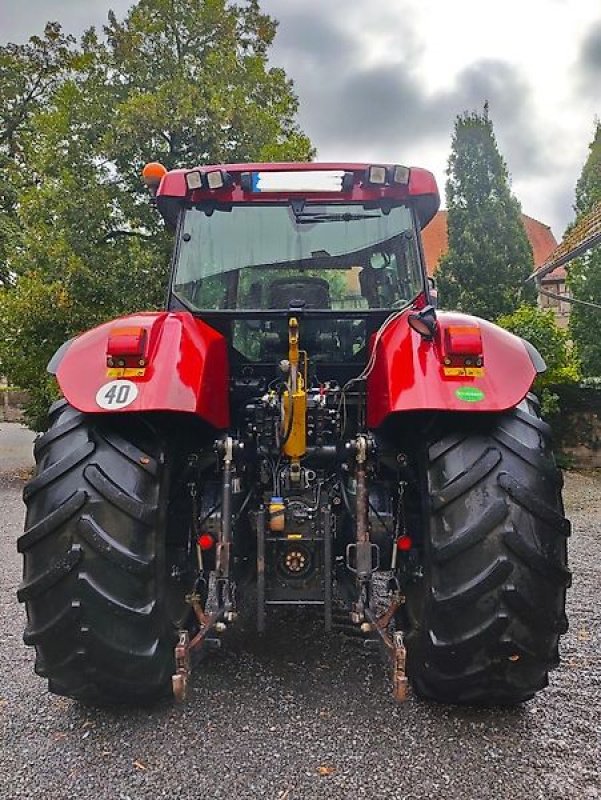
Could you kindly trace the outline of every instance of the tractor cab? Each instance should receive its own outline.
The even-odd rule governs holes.
[[[302,317],[302,345],[319,362],[348,365],[365,361],[367,338],[392,311],[405,308],[419,300],[425,306],[428,294],[418,232],[438,208],[438,194],[430,173],[398,166],[276,164],[272,165],[242,165],[167,173],[157,188],[157,205],[177,232],[168,309],[193,312],[226,335],[238,360],[260,363],[282,358],[287,346],[287,319],[291,313]]]

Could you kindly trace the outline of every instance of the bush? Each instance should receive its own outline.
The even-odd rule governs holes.
[[[0,339],[0,372],[4,373],[11,383],[28,388],[29,400],[25,408],[26,423],[34,430],[44,430],[46,423],[46,414],[49,405],[59,394],[55,379],[46,372],[46,365],[59,345],[71,336],[71,307],[66,301],[64,289],[58,284],[45,283],[33,276],[27,276],[20,281],[18,289],[0,289],[0,329],[5,333]]]
[[[530,342],[539,351],[547,366],[547,371],[538,376],[534,386],[535,392],[540,395],[543,415],[548,416],[559,413],[559,396],[549,387],[577,383],[580,377],[577,359],[566,332],[558,327],[552,311],[544,311],[534,306],[522,305],[514,313],[500,317],[497,321],[498,325]]]

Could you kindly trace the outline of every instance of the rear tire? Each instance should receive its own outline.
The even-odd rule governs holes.
[[[50,407],[50,429],[35,442],[36,473],[23,490],[27,509],[25,532],[18,541],[18,549],[24,556],[24,574],[17,598],[26,605],[28,623],[23,637],[26,644],[36,646],[35,672],[47,678],[50,691],[91,703],[151,701],[169,692],[174,668],[173,648],[176,638],[176,621],[170,617],[165,560],[165,539],[169,476],[166,449],[146,433],[146,445],[140,446],[124,436],[109,418],[85,416],[61,400]],[[132,417],[126,430],[136,431],[139,426]]]
[[[468,415],[462,427],[446,433],[428,448],[426,462],[429,502],[426,530],[424,578],[408,596],[408,611],[413,624],[407,638],[409,676],[418,695],[444,702],[483,704],[515,704],[526,700],[548,684],[547,671],[558,665],[558,637],[567,630],[565,591],[570,584],[565,543],[571,527],[564,516],[561,495],[561,477],[550,450],[550,427],[538,417],[534,398],[529,398],[516,409],[499,417]]]

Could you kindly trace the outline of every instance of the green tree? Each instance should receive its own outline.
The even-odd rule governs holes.
[[[168,168],[191,164],[239,162],[249,160],[309,159],[313,152],[310,142],[295,123],[298,101],[283,70],[268,67],[267,54],[275,35],[277,22],[260,12],[258,0],[248,0],[241,6],[222,0],[140,0],[122,23],[110,12],[104,49],[107,78],[122,88],[108,139],[121,172],[131,175],[131,165],[161,158]]]
[[[588,376],[601,376],[601,340],[598,334],[601,313],[599,309],[574,304],[571,309],[570,320],[570,333],[577,347],[582,366],[583,373]],[[601,200],[601,123],[597,122],[594,136],[589,148],[589,153],[576,186],[575,225]],[[581,258],[575,260],[568,265],[568,285],[574,298],[589,302],[601,304],[601,248],[597,247]]]
[[[576,383],[579,378],[578,363],[569,340],[568,334],[557,326],[553,312],[549,310],[542,310],[534,306],[522,305],[513,314],[501,316],[497,321],[500,326],[532,343],[542,356],[548,369],[536,379],[534,390],[541,396],[543,412],[548,415],[558,410],[558,396],[552,391],[552,387],[562,384]]]
[[[437,276],[442,304],[489,319],[513,312],[523,300],[534,299],[533,289],[524,289],[523,282],[533,269],[532,251],[522,221],[519,203],[510,192],[507,168],[497,146],[492,123],[486,114],[466,113],[456,119],[447,171],[446,198],[448,210],[448,226],[449,248],[441,263]]]
[[[234,5],[224,0],[140,0],[120,22],[112,12],[102,35],[90,28],[76,49],[68,39],[69,59],[56,69],[43,97],[31,112],[19,139],[19,159],[34,180],[20,186],[10,214],[0,214],[0,233],[15,243],[14,222],[20,238],[9,263],[13,286],[0,289],[0,320],[5,338],[0,339],[0,369],[30,391],[33,401],[28,413],[33,427],[44,426],[43,410],[53,393],[44,369],[49,355],[67,338],[109,318],[132,311],[159,307],[164,295],[170,247],[169,237],[148,201],[140,180],[141,167],[147,160],[161,160],[170,168],[231,161],[306,160],[313,156],[312,145],[296,124],[297,99],[283,70],[268,68],[267,54],[276,32],[276,22],[260,12],[257,0]],[[12,45],[17,72],[24,50]],[[61,38],[60,25],[51,28]]]
[[[0,287],[12,283],[12,257],[21,244],[18,205],[19,194],[24,187],[35,185],[37,177],[29,168],[24,150],[24,140],[31,129],[30,123],[36,112],[45,106],[52,94],[69,70],[77,66],[77,55],[74,48],[75,40],[61,33],[58,23],[47,23],[43,36],[32,36],[26,45],[9,44],[0,48],[0,173],[2,177],[0,188]]]

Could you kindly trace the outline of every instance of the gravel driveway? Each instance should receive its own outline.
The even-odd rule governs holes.
[[[335,637],[325,637],[316,623],[309,631],[293,616],[272,627],[264,644],[256,640],[251,627],[230,632],[224,650],[195,673],[190,702],[177,708],[165,703],[147,710],[98,711],[46,693],[45,681],[33,675],[33,651],[22,644],[23,611],[14,598],[22,567],[14,543],[22,527],[22,475],[13,468],[0,476],[0,612],[3,621],[0,630],[0,798],[135,800],[139,798],[311,800],[315,798],[394,798],[447,800],[601,798],[601,520],[601,475],[569,474],[566,481],[566,505],[575,527],[570,550],[575,582],[569,596],[570,631],[563,641],[563,666],[552,674],[550,687],[525,706],[511,710],[461,709],[412,700],[401,706],[392,703],[381,662]],[[0,471],[3,438],[0,434]]]

